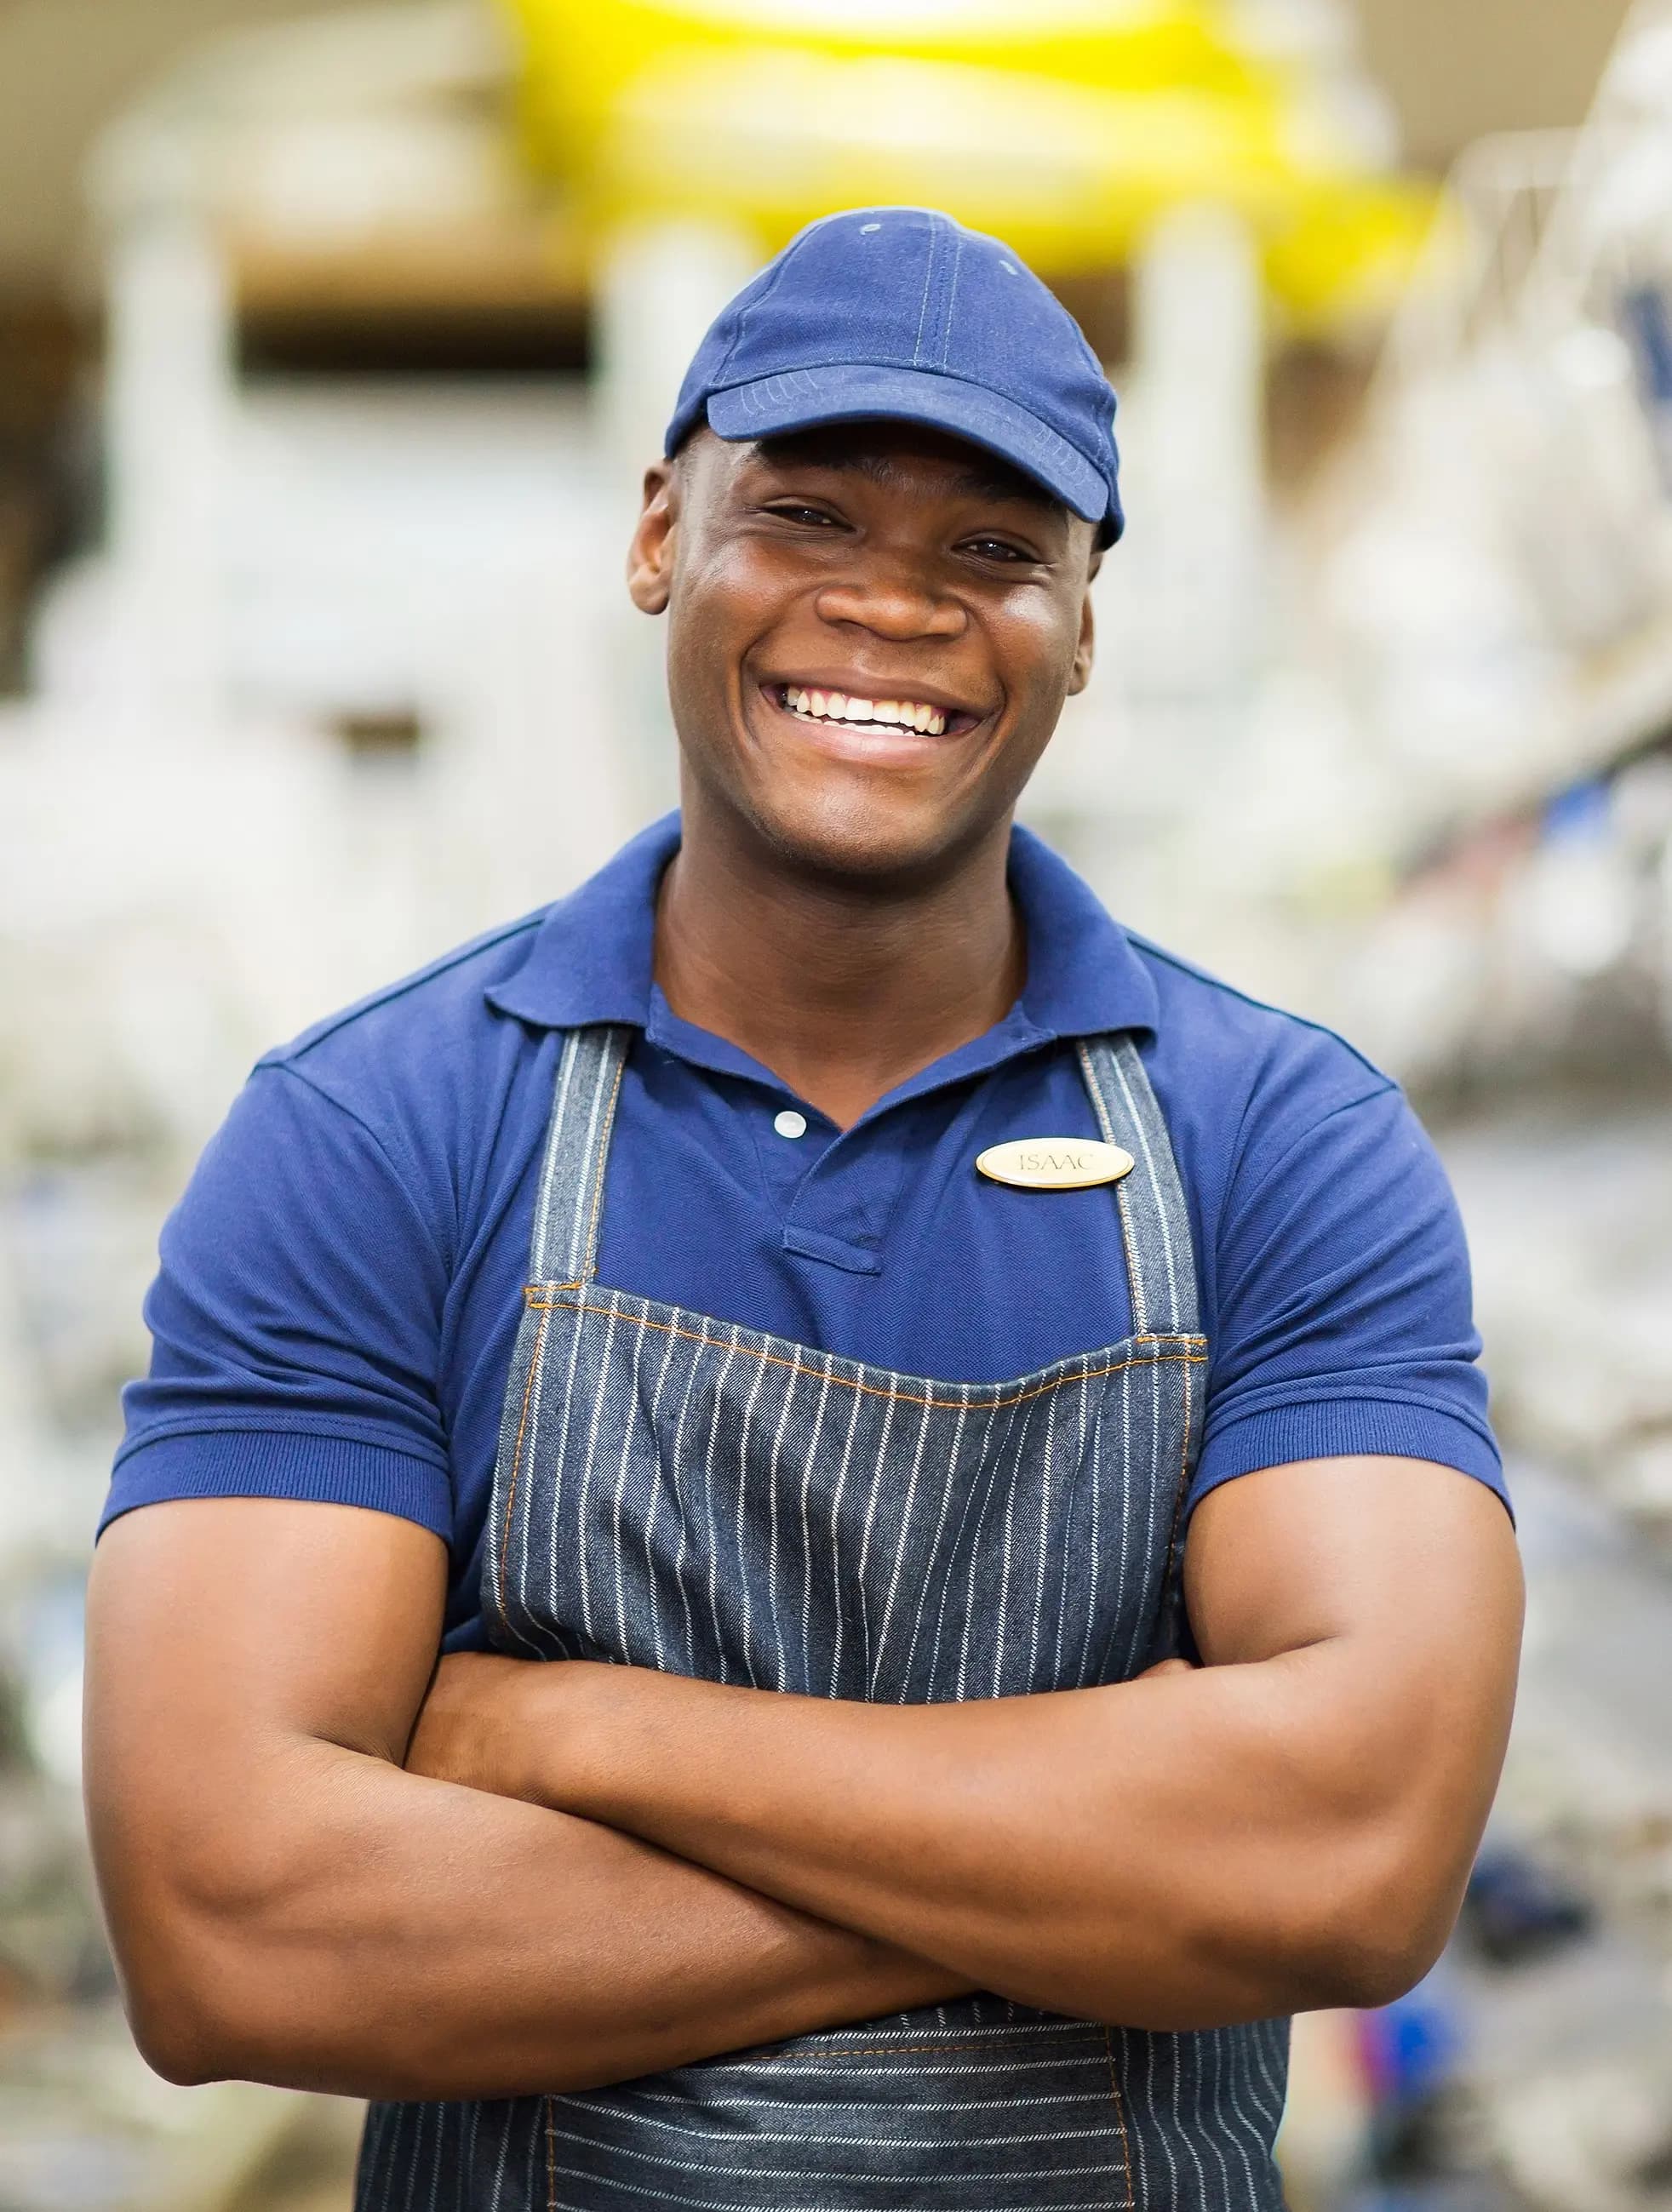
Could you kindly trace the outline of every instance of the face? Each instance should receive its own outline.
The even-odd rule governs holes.
[[[963,441],[910,425],[867,422],[745,445],[698,431],[676,463],[652,468],[629,565],[629,589],[642,611],[667,615],[669,688],[690,799],[723,809],[776,853],[815,874],[898,880],[952,864],[1003,825],[1055,726],[1065,696],[1083,688],[1091,667],[1094,529],[1006,465]]]

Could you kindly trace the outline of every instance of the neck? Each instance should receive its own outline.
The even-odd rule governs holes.
[[[911,1074],[991,1028],[1013,1004],[1025,976],[1025,944],[1006,884],[1009,821],[944,872],[897,888],[805,877],[740,823],[687,790],[682,847],[664,878],[656,924],[655,977],[675,1014],[733,1042],[776,1073],[793,1091],[843,1127]]]

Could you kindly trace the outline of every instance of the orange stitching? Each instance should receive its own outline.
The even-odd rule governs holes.
[[[1110,2028],[1104,2026],[1104,2037],[1110,2069],[1111,2094],[1115,2107],[1122,2148],[1126,2192],[1122,2212],[1134,2212],[1134,2179],[1123,2100],[1120,2090]]]
[[[936,1409],[970,1409],[967,1399],[945,1400],[849,1380],[796,1359],[735,1343],[725,1349],[870,1395],[882,1397],[900,1404],[920,1405]],[[1122,1372],[1134,1366],[1174,1363],[1206,1364],[1204,1353],[1161,1353],[1155,1361],[1126,1360],[1062,1376],[1008,1397],[989,1401],[990,1409],[997,1410],[1024,1402],[1073,1382],[1085,1382]],[[718,1350],[722,1347],[706,1334],[609,1307],[531,1299],[530,1309],[544,1312],[566,1310],[631,1323]],[[1152,1342],[1203,1342],[1202,1338],[1157,1338],[1134,1340]]]
[[[1129,1280],[1129,1289],[1135,1322],[1141,1331],[1147,1326],[1147,1313],[1143,1288],[1143,1279],[1133,1239],[1124,1177],[1116,1188],[1117,1212]]]
[[[530,1283],[522,1286],[522,1293],[527,1304],[534,1310],[544,1310],[549,1302],[541,1302],[537,1294],[542,1291],[556,1293],[581,1291],[588,1287],[583,1279],[571,1281]],[[1206,1346],[1207,1339],[1200,1333],[1170,1332],[1163,1333],[1137,1333],[1122,1340],[1139,1345],[1176,1343]],[[718,1327],[731,1327],[729,1323],[716,1320],[714,1324]],[[972,1383],[969,1388],[975,1389],[990,1386]],[[822,1378],[824,1370],[805,1370],[817,1372]],[[600,1311],[605,1310],[588,1308],[588,1311]],[[634,1318],[621,1314],[618,1318]],[[962,1400],[956,1402],[962,1407]],[[705,1338],[703,1341],[714,1341]],[[1100,1373],[1110,1370],[1097,1370]],[[637,1294],[622,1293],[629,1296]]]
[[[624,1071],[626,1056],[624,1052],[618,1056],[616,1075],[598,1140],[599,1156],[592,1206],[587,1224],[586,1243],[583,1257],[583,1280],[589,1279],[592,1273],[595,1236],[610,1150],[610,1135]]]
[[[504,1603],[509,1539],[514,1499],[520,1475],[521,1454],[534,1382],[539,1370],[544,1337],[548,1325],[543,1313],[532,1352],[514,1458],[499,1562],[499,1574],[496,1597],[502,1621],[509,1626]]]
[[[1183,1426],[1178,1485],[1170,1531],[1164,1604],[1170,1601],[1176,1554],[1177,1540],[1183,1506],[1187,1493],[1189,1468],[1189,1456],[1192,1413],[1191,1391],[1188,1371],[1183,1378],[1184,1393]]]
[[[544,2100],[548,2184],[548,2212],[556,2212],[556,2179],[555,2149],[555,2099],[549,2094]]]

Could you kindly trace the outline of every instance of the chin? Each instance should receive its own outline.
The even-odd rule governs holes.
[[[965,810],[906,801],[903,793],[867,793],[838,787],[823,793],[764,795],[751,811],[757,829],[772,849],[806,876],[851,885],[884,887],[923,878],[965,853],[991,824],[970,822]]]

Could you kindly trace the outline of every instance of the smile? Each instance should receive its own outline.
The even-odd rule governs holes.
[[[835,690],[776,683],[766,687],[769,696],[780,708],[806,723],[840,726],[858,735],[896,736],[911,734],[935,737],[959,734],[973,726],[978,717],[931,702],[903,698],[873,699]]]

